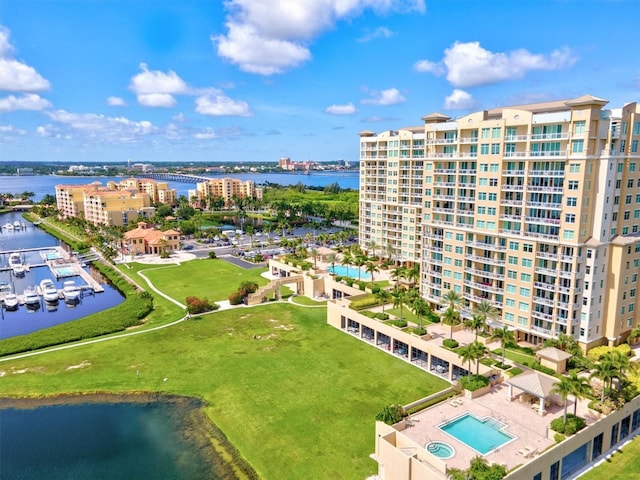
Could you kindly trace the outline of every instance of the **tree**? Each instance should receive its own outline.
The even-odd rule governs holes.
[[[575,397],[574,408],[574,416],[578,415],[577,414],[577,403],[579,399],[584,398],[591,392],[591,386],[589,382],[586,378],[578,376],[575,372],[570,374],[567,378],[571,386],[571,394]]]
[[[471,363],[475,358],[475,353],[473,349],[473,344],[469,344],[464,346],[457,349],[458,357],[461,359],[463,363],[468,362],[468,371],[471,372]]]
[[[472,327],[475,331],[475,341],[477,341],[479,330],[483,329],[486,325],[485,319],[482,317],[474,314],[470,323],[471,329]]]
[[[350,252],[346,252],[342,254],[341,264],[347,267],[347,276],[349,276],[349,266],[354,264],[353,263],[353,257],[351,253]]]
[[[506,347],[509,343],[515,343],[515,336],[513,331],[509,329],[509,327],[505,325],[505,326],[496,329],[492,332],[491,340],[499,340],[501,345],[502,351],[502,366],[505,363]]]
[[[420,268],[419,264],[415,264],[411,267],[405,269],[405,277],[413,286],[419,280],[420,276]]]
[[[497,318],[499,311],[493,304],[486,300],[483,300],[474,307],[472,314],[475,318],[475,316],[479,317],[482,321],[483,325],[480,327],[483,328],[486,326],[487,320],[494,320]],[[476,329],[476,339],[478,333]]]
[[[364,255],[360,254],[356,255],[353,261],[354,267],[355,265],[358,269],[358,281],[362,280],[361,279],[362,268],[361,267],[365,265],[367,261],[367,259]]]
[[[391,293],[390,292],[386,290],[381,288],[381,289],[374,293],[374,296],[378,302],[382,304],[382,313],[384,313],[384,308],[385,304],[389,301],[391,297]]]
[[[397,287],[399,283],[399,280],[405,276],[406,272],[406,268],[402,266],[397,266],[391,273],[391,278],[395,280],[396,286]]]
[[[317,268],[317,259],[319,254],[317,249],[316,248],[312,248],[310,251],[310,253],[314,261],[314,269]]]
[[[404,320],[403,319],[403,307],[406,294],[405,290],[396,286],[391,294],[393,299],[393,308],[399,308],[400,312],[400,321]]]
[[[414,301],[412,305],[414,312],[418,318],[420,331],[423,332],[423,317],[427,314],[429,310],[429,305],[421,296]]]
[[[592,372],[589,378],[598,378],[602,384],[601,403],[603,403],[605,399],[605,393],[607,385],[611,383],[613,378],[615,378],[618,373],[613,363],[605,359],[604,359],[594,364]]]
[[[379,270],[375,263],[368,261],[365,266],[365,271],[370,274],[371,278],[371,283],[374,283],[374,273],[380,272],[379,271]]]
[[[442,296],[441,303],[447,307],[444,316],[446,321],[450,322],[451,327],[450,334],[450,339],[453,339],[453,332],[454,324],[458,322],[459,316],[458,309],[464,305],[464,299],[461,294],[453,290],[449,290],[446,294]]]
[[[332,274],[335,270],[335,264],[338,260],[338,256],[337,253],[333,252],[329,254],[328,254],[326,258],[326,261],[331,264],[332,270]]]
[[[375,256],[378,245],[377,244],[374,240],[370,240],[368,244],[368,252],[369,256]]]
[[[486,356],[487,350],[486,346],[479,342],[475,341],[470,344],[473,355],[473,359],[475,360],[476,364],[476,375],[480,374],[479,373],[479,368],[480,360]]]
[[[558,382],[554,383],[554,384],[550,392],[553,393],[559,394],[562,399],[564,403],[564,410],[563,421],[566,425],[567,419],[567,401],[568,395],[573,393],[573,386],[572,382],[569,378],[565,377],[561,377]]]
[[[640,337],[640,325],[638,325],[632,330],[628,338],[629,341],[636,339],[639,337]]]

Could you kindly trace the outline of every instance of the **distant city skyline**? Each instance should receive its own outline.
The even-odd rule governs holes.
[[[438,111],[454,117],[482,109],[592,94],[610,100],[609,109],[640,98],[640,66],[635,60],[637,20],[640,16],[640,3],[634,0],[463,1],[395,0],[296,0],[162,1],[0,0],[0,161],[63,161],[80,163],[131,162],[277,162],[281,156],[296,161],[358,161],[358,132],[421,125],[420,117]]]

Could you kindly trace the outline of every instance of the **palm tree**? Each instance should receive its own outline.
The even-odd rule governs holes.
[[[337,262],[338,258],[338,257],[337,253],[333,252],[329,254],[328,254],[326,258],[326,261],[331,264],[332,268],[332,274],[335,270],[335,263]]]
[[[373,261],[368,261],[365,266],[365,271],[370,274],[371,278],[371,283],[374,283],[374,273],[380,272],[379,271],[379,270],[375,263],[371,262]]]
[[[473,311],[471,315],[480,317],[485,325],[480,326],[484,328],[488,320],[495,320],[499,314],[499,310],[490,302],[487,300],[483,300],[474,306]]]
[[[474,360],[476,361],[476,375],[479,375],[479,368],[480,360],[487,354],[487,349],[485,345],[479,342],[475,341],[470,344],[471,350],[474,356]]]
[[[314,261],[314,269],[318,268],[317,267],[318,250],[316,248],[312,248],[310,252],[312,257]]]
[[[498,328],[494,330],[490,339],[493,340],[499,340],[501,345],[502,351],[502,365],[506,364],[505,363],[506,347],[509,343],[515,343],[515,336],[513,331],[509,329],[509,327],[505,325],[504,327]]]
[[[353,263],[353,257],[350,252],[346,252],[342,254],[341,264],[347,267],[347,276],[349,276],[349,266],[354,264]]]
[[[403,288],[395,287],[391,294],[393,298],[393,308],[400,308],[400,322],[403,318],[403,306],[406,294],[406,292]]]
[[[615,378],[618,373],[614,365],[609,361],[603,360],[594,364],[592,372],[589,378],[598,378],[602,383],[601,403],[603,403],[605,399],[605,392],[607,384],[610,384],[613,378]]]
[[[483,317],[474,314],[470,323],[471,329],[472,327],[475,331],[475,341],[477,341],[479,330],[483,329],[486,325],[485,319]]]
[[[408,268],[405,269],[405,278],[412,284],[416,284],[420,277],[420,265],[415,263],[412,267]]]
[[[578,376],[578,374],[574,372],[575,373],[571,373],[568,379],[571,385],[571,393],[575,398],[573,415],[576,416],[577,414],[577,404],[578,400],[585,397],[591,390],[591,386],[589,382],[586,378]]]
[[[610,389],[612,386],[613,378],[616,378],[618,381],[618,390],[620,390],[621,386],[626,379],[626,372],[630,365],[629,357],[618,350],[611,350],[605,354],[603,360],[612,364],[616,371],[616,373],[611,380]]]
[[[406,272],[406,268],[402,266],[397,266],[391,273],[391,278],[395,279],[396,287],[398,286],[400,278],[403,278]]]
[[[412,306],[414,312],[418,318],[420,332],[424,331],[423,330],[423,323],[422,321],[424,316],[428,311],[429,306],[427,302],[421,297],[420,297],[413,301]]]
[[[381,289],[374,293],[374,298],[375,296],[376,300],[382,304],[382,312],[384,315],[384,308],[386,303],[388,303],[388,302],[391,297],[391,293],[384,289]]]
[[[449,290],[446,294],[442,296],[441,303],[448,307],[444,314],[445,320],[449,321],[451,326],[450,335],[450,339],[453,339],[453,332],[454,324],[458,322],[459,316],[458,309],[462,307],[464,303],[464,299],[461,294],[453,290]]]
[[[366,264],[367,260],[365,256],[360,254],[359,254],[354,258],[353,263],[358,269],[358,281],[362,280],[361,279],[362,268],[361,267]]]
[[[640,325],[638,325],[632,330],[628,338],[629,342],[630,341],[639,337],[640,337]]]
[[[471,372],[471,361],[475,359],[475,353],[473,349],[472,343],[457,349],[458,357],[461,358],[463,363],[468,362],[468,371]]]
[[[378,245],[377,244],[374,240],[370,240],[368,244],[368,252],[370,256],[375,256]]]
[[[573,383],[569,378],[565,377],[561,377],[558,382],[554,383],[553,387],[550,392],[553,393],[559,394],[562,399],[564,403],[564,412],[563,421],[566,425],[567,419],[567,399],[568,395],[573,393]]]

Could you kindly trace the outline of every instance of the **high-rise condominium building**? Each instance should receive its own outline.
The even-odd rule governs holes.
[[[435,307],[450,289],[459,293],[467,303],[462,315],[469,318],[474,307],[484,300],[498,308],[496,322],[515,329],[518,339],[536,344],[564,333],[573,336],[585,347],[623,342],[640,320],[638,312],[640,259],[640,106],[632,102],[620,108],[606,108],[608,101],[587,95],[573,99],[480,111],[455,119],[436,113],[423,117],[424,125],[378,133],[360,132],[360,240],[365,246],[373,244],[383,254],[388,251],[401,261],[421,264],[421,293]]]

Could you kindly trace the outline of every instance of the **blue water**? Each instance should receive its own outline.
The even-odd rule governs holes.
[[[206,452],[194,445],[189,444],[181,434],[185,427],[181,423],[175,406],[163,404],[96,404],[52,406],[29,409],[0,409],[0,479],[31,480],[35,479],[62,480],[80,479],[84,480],[125,479],[166,480],[217,479],[209,464],[203,456]]]
[[[299,183],[310,186],[321,187],[337,182],[343,189],[359,189],[359,172],[329,172],[327,173],[315,173],[310,175],[281,173],[265,174],[239,174],[217,175],[204,175],[211,178],[220,178],[229,177],[238,179],[243,181],[250,180],[257,184],[272,183],[283,185],[295,185]],[[109,180],[118,180],[125,177],[81,177],[73,176],[69,177],[61,176],[0,176],[0,193],[10,193],[18,195],[26,191],[33,192],[35,201],[41,200],[45,194],[55,195],[55,186],[59,184],[86,184],[98,181],[104,185]],[[177,190],[178,196],[188,197],[189,191],[195,189],[195,184],[175,182],[168,182],[170,187]]]
[[[350,267],[339,265],[336,265],[328,267],[330,272],[340,276],[347,276],[355,279],[366,280],[370,280],[371,276],[368,272],[364,271],[364,269],[350,266]],[[360,276],[358,275],[360,271]]]
[[[495,421],[490,417],[486,420],[482,420],[469,413],[458,418],[439,426],[440,429],[468,446],[482,455],[484,455],[506,443],[514,439],[514,437],[496,428],[491,424]]]
[[[81,318],[117,305],[125,298],[105,281],[100,281],[105,291],[91,296],[84,296],[78,305],[70,306],[61,300],[55,309],[41,301],[40,307],[34,310],[21,306],[15,311],[6,311],[0,308],[0,339],[26,334],[56,325]],[[0,225],[17,220],[24,221],[27,225],[26,229],[0,233],[0,252],[11,252],[19,249],[43,247],[43,251],[59,244],[58,240],[25,220],[17,213],[0,214]],[[67,277],[57,280],[52,274],[48,267],[34,267],[22,277],[16,277],[10,270],[0,272],[0,282],[9,282],[12,286],[15,293],[22,294],[26,287],[32,285],[39,285],[40,281],[46,278],[52,279],[57,288],[62,289],[64,280],[74,280],[77,285],[82,285],[86,282],[78,276]],[[43,260],[39,252],[24,252],[23,257],[23,262],[32,265],[42,264]],[[9,253],[0,253],[0,266],[4,267],[8,264]],[[98,276],[97,272],[91,272],[94,277]]]

